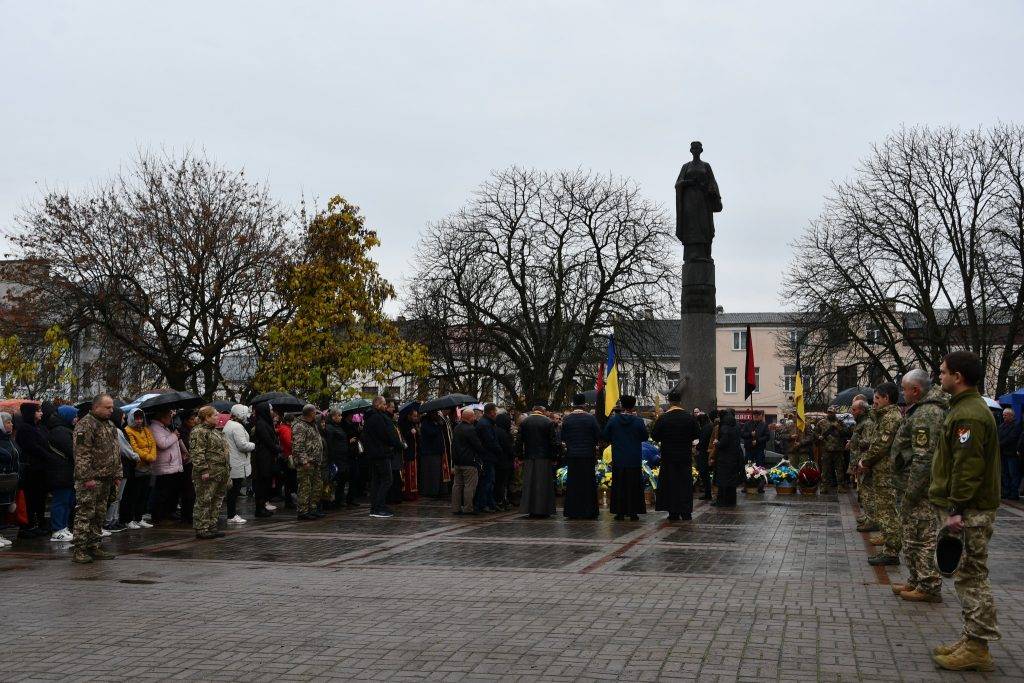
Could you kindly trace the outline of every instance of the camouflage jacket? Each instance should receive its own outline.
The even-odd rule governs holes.
[[[832,421],[827,418],[817,421],[816,428],[816,436],[819,441],[823,443],[823,449],[827,452],[839,452],[844,451],[850,435],[849,431],[843,423],[837,419]]]
[[[923,399],[909,408],[899,428],[891,448],[894,475],[904,491],[904,504],[913,505],[926,498],[931,478],[932,459],[942,432],[942,427],[948,407],[948,397],[936,384]]]
[[[292,428],[292,456],[297,467],[308,464],[317,465],[323,464],[323,441],[316,426],[301,418],[295,421]]]
[[[76,481],[86,481],[102,478],[120,478],[122,474],[119,444],[114,424],[109,420],[100,420],[90,413],[78,421],[74,429],[74,468]]]
[[[873,411],[870,410],[859,418],[851,431],[850,444],[851,460],[862,458],[865,456],[870,445],[875,425]]]
[[[222,433],[218,430],[205,424],[200,424],[191,430],[188,447],[194,471],[204,472],[211,471],[226,471],[230,469],[227,443]]]
[[[862,458],[865,464],[874,467],[882,465],[887,466],[891,464],[890,457],[890,450],[903,417],[897,405],[889,405],[877,410],[875,416],[875,428],[867,452]]]

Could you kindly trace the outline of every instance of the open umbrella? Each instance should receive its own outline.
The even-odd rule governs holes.
[[[412,401],[400,407],[398,413],[400,417],[404,417],[407,413],[413,410],[419,411],[422,404],[418,401]]]
[[[306,404],[303,400],[285,392],[268,392],[259,395],[251,400],[250,405],[254,405],[264,402],[269,402],[273,408],[279,412],[294,412],[301,411]]]
[[[852,404],[854,397],[859,394],[863,394],[866,398],[868,403],[871,404],[874,396],[874,390],[869,387],[852,387],[839,392],[835,397],[828,405],[832,405],[837,406],[844,410],[848,409]]]
[[[138,397],[133,401],[122,406],[121,405],[121,410],[127,414],[133,410],[140,407],[143,402],[152,398],[163,395],[162,393],[148,393]]]
[[[342,403],[338,406],[343,414],[353,412],[361,411],[369,408],[372,404],[372,402],[363,398],[354,398]]]
[[[172,391],[165,393],[159,394],[142,402],[138,407],[144,411],[148,412],[157,409],[164,409],[169,408],[183,410],[198,407],[204,403],[203,398],[187,392],[181,391]]]
[[[436,410],[445,410],[471,404],[477,403],[478,399],[469,395],[461,394],[449,394],[449,395],[428,401],[422,404],[420,408],[421,412],[428,412]]]
[[[233,404],[228,401],[215,401],[210,404],[220,413],[230,413]]]

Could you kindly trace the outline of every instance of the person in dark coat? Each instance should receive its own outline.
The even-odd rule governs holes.
[[[350,486],[349,471],[349,450],[348,435],[343,426],[342,412],[336,408],[332,408],[329,412],[324,428],[325,454],[326,461],[332,466],[335,472],[334,479],[334,499],[328,504],[333,510],[344,506],[347,492],[346,487]]]
[[[341,425],[347,437],[348,489],[345,500],[346,506],[351,507],[358,507],[357,498],[364,494],[367,483],[362,478],[361,463],[363,459],[360,437],[362,432],[362,414],[355,412],[344,413]]]
[[[16,429],[15,442],[19,448],[24,466],[24,476],[20,487],[24,490],[29,523],[22,527],[18,535],[30,538],[47,534],[45,526],[45,509],[48,490],[47,479],[47,469],[51,462],[51,455],[48,442],[39,426],[42,415],[39,403],[22,403],[19,408],[21,422]]]
[[[396,449],[402,449],[403,445],[399,437],[397,428],[391,414],[388,401],[382,395],[373,399],[373,406],[364,413],[363,429],[360,438],[363,448],[363,452],[370,466],[370,516],[378,518],[392,517],[393,513],[386,505],[388,492],[391,486],[392,468],[392,460]]]
[[[488,402],[484,407],[483,415],[477,422],[475,427],[485,450],[481,459],[481,472],[474,500],[474,505],[477,512],[496,512],[496,506],[494,494],[494,487],[497,462],[501,457],[501,449],[494,420],[497,415],[497,405]]]
[[[741,434],[746,460],[753,462],[761,467],[765,467],[765,451],[769,437],[769,431],[764,419],[763,411],[758,411],[753,414],[753,419],[742,425]]]
[[[270,404],[262,401],[254,406],[254,421],[252,440],[255,445],[251,458],[253,487],[255,498],[255,516],[260,517],[271,517],[273,512],[265,508],[271,492],[271,482],[273,475],[275,462],[282,452],[279,438],[274,423]]]
[[[23,474],[23,469],[20,457],[20,452],[13,439],[13,416],[6,412],[0,412],[0,475],[4,475],[6,485],[0,492],[0,520],[9,512],[13,513],[16,507],[18,484]],[[8,547],[13,544],[10,540],[0,534],[0,548]]]
[[[405,447],[402,466],[402,495],[404,500],[409,501],[419,500],[419,478],[418,465],[421,439],[420,428],[421,419],[418,408],[420,404],[415,402],[406,407],[404,411],[399,413],[399,427]]]
[[[404,455],[407,447],[398,422],[398,405],[396,400],[388,399],[387,411],[391,419],[390,426],[400,445],[392,448],[391,463],[392,474],[390,486],[386,498],[387,504],[399,504],[404,500],[403,491],[403,478]]]
[[[510,413],[502,412],[495,417],[495,431],[501,451],[495,470],[495,482],[494,497],[497,509],[504,511],[510,510],[511,505],[511,487],[513,478],[515,445],[512,433],[512,419]]]
[[[667,396],[670,406],[667,412],[659,417],[651,429],[651,439],[660,444],[661,453],[660,470],[656,492],[656,510],[668,512],[668,519],[672,521],[692,519],[693,498],[692,455],[695,441],[699,441],[700,432],[696,419],[680,407],[681,395],[673,391]]]
[[[741,436],[734,415],[731,411],[726,411],[721,415],[714,459],[714,471],[715,483],[718,487],[718,497],[714,504],[719,507],[732,507],[736,505],[736,487],[744,481],[744,461],[741,446]]]
[[[584,394],[577,394],[573,399],[574,410],[563,418],[560,434],[564,450],[567,471],[566,478],[566,489],[563,514],[568,519],[597,519],[599,510],[595,467],[599,451],[599,443],[601,436],[601,429],[595,416],[583,409],[587,402]]]
[[[1001,498],[1009,500],[1020,500],[1021,475],[1020,450],[1022,444],[1021,427],[1012,408],[1005,408],[1002,414],[1002,420],[998,426],[997,432],[1000,450],[1001,472]]]
[[[52,533],[51,540],[68,542],[72,539],[71,526],[71,513],[74,508],[75,499],[74,490],[74,459],[73,434],[74,422],[77,418],[77,410],[71,406],[62,406],[46,417],[48,442],[51,446],[47,464],[47,484],[51,494],[50,529]]]
[[[519,456],[523,461],[523,489],[520,504],[520,512],[536,518],[552,516],[556,511],[554,468],[558,456],[559,444],[554,422],[546,415],[544,406],[535,406],[532,411],[521,423],[518,430],[517,449]]]
[[[642,467],[642,445],[649,437],[644,420],[635,414],[636,398],[625,394],[619,401],[623,412],[613,415],[605,426],[603,434],[605,440],[611,444],[612,452],[612,481],[610,499],[610,510],[619,522],[627,515],[634,521],[639,520],[639,514],[646,514],[644,494],[644,477]]]
[[[438,411],[431,411],[425,415],[421,422],[421,433],[418,472],[420,493],[424,496],[432,498],[445,498],[446,494],[443,486],[442,465],[445,455],[445,446],[444,431],[446,427]]]
[[[454,467],[451,505],[453,514],[477,514],[474,501],[480,467],[485,449],[475,425],[477,419],[476,412],[471,409],[464,409],[461,414],[460,421],[452,431],[452,459]]]
[[[701,500],[711,500],[711,468],[709,462],[709,448],[714,426],[715,414],[710,415],[701,411],[696,418],[699,429],[699,438],[696,450],[696,466],[698,470],[698,476],[702,485],[702,491]]]

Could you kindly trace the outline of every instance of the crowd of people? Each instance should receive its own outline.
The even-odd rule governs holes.
[[[556,467],[566,466],[563,515],[570,519],[596,519],[600,513],[595,468],[606,446],[611,452],[610,512],[618,522],[647,513],[642,447],[650,440],[660,447],[660,473],[653,506],[671,522],[691,519],[696,482],[707,500],[717,487],[716,506],[734,506],[747,461],[763,463],[770,432],[759,414],[740,427],[732,411],[686,411],[673,391],[667,410],[648,420],[638,416],[635,396],[622,396],[614,412],[604,420],[581,393],[573,398],[573,410],[555,414],[539,404],[526,415],[514,415],[493,405],[421,413],[417,401],[404,406],[379,396],[364,411],[320,410],[311,404],[294,414],[276,410],[271,402],[232,406],[228,415],[209,405],[196,410],[120,411],[110,396],[99,396],[81,411],[69,405],[23,402],[17,415],[0,412],[0,508],[18,516],[19,534],[73,543],[72,561],[81,564],[114,557],[100,546],[102,537],[123,530],[187,524],[200,540],[223,537],[217,523],[223,510],[228,526],[247,523],[237,511],[240,496],[253,496],[256,517],[272,517],[280,505],[295,508],[297,520],[314,520],[367,498],[371,518],[393,517],[392,506],[424,496],[450,501],[453,515],[479,515],[515,509],[535,519],[556,514]],[[874,565],[906,564],[908,579],[892,588],[902,600],[931,604],[942,601],[934,548],[941,533],[964,539],[955,587],[965,616],[962,638],[933,652],[943,668],[991,670],[988,642],[999,638],[987,568],[987,548],[1000,498],[1019,498],[1021,429],[1010,410],[999,427],[977,390],[983,374],[979,359],[969,352],[953,352],[942,362],[939,385],[919,369],[901,377],[905,411],[898,406],[900,387],[887,381],[875,389],[870,407],[866,395],[854,398],[850,427],[831,408],[824,419],[802,431],[783,426],[797,455],[819,446],[825,491],[856,486],[862,510],[857,531],[879,533],[870,540],[881,549],[867,560]]]

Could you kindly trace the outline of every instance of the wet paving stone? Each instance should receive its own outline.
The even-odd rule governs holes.
[[[317,521],[299,522],[270,529],[266,533],[311,534],[354,534],[380,536],[407,536],[426,532],[456,524],[458,520],[404,519],[377,519],[365,517],[328,517]]]
[[[198,541],[184,547],[143,553],[152,557],[168,559],[201,560],[224,560],[305,563],[320,561],[379,545],[380,541],[364,540],[344,540],[300,539],[281,536],[263,535],[240,535],[209,541]]]
[[[598,520],[577,520],[552,519],[548,520],[497,522],[459,534],[461,536],[480,538],[556,538],[578,540],[610,540],[634,532],[639,528],[636,524],[620,523]]]
[[[564,545],[556,544],[530,544],[508,545],[497,543],[462,543],[450,541],[435,541],[400,553],[375,560],[375,564],[421,566],[507,568],[557,569],[599,550],[599,546]]]
[[[730,543],[742,544],[747,543],[764,542],[765,534],[764,530],[737,526],[725,528],[689,525],[677,529],[660,540],[671,543],[685,543],[692,544],[707,543],[711,544]]]
[[[145,548],[170,543],[187,541],[194,538],[194,532],[188,529],[172,530],[150,529],[146,530],[129,530],[113,534],[102,541],[102,547],[117,554],[143,551]],[[8,529],[0,533],[14,542],[11,551],[37,554],[57,558],[68,558],[72,550],[72,542],[51,542],[48,536],[31,539],[17,538],[16,530]]]

